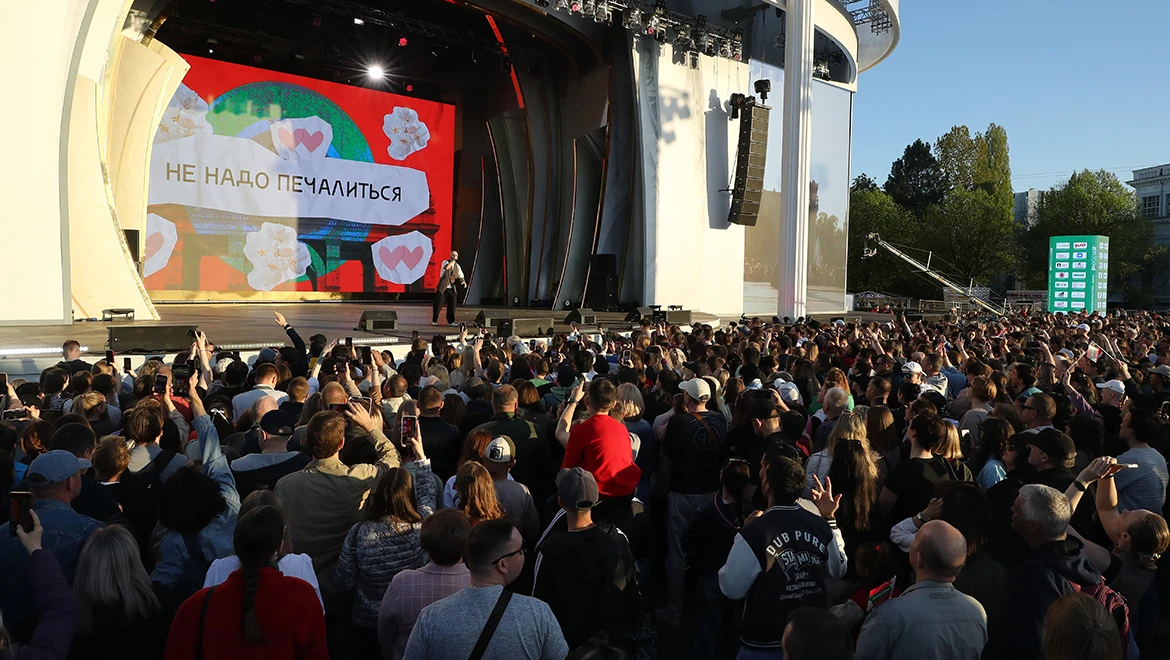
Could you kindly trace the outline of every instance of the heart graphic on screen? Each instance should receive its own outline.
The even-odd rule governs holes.
[[[157,254],[159,250],[163,247],[165,240],[164,236],[160,233],[153,233],[146,239],[145,248],[145,260],[149,260]]]
[[[378,276],[382,279],[395,284],[409,285],[421,281],[431,263],[433,251],[431,240],[419,231],[411,231],[404,234],[388,236],[371,245],[371,257]]]
[[[324,139],[323,133],[320,130],[310,134],[308,130],[301,128],[297,128],[291,133],[286,129],[282,127],[278,129],[278,134],[281,141],[289,150],[295,149],[297,145],[302,144],[306,147],[308,151],[313,152],[320,146]]]
[[[404,246],[400,245],[391,250],[387,249],[384,245],[379,247],[379,258],[387,267],[392,269],[400,263],[405,263],[408,269],[414,269],[422,259],[424,255],[424,250],[421,246],[409,250]]]
[[[147,237],[145,241],[143,256],[142,276],[146,278],[166,268],[176,247],[178,238],[177,228],[173,222],[154,213],[149,213],[147,217],[146,228]]]

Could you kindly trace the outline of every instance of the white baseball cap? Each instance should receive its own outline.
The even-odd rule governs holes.
[[[1096,386],[1099,389],[1108,389],[1113,391],[1118,394],[1123,395],[1125,394],[1125,386],[1123,382],[1117,379],[1113,379],[1102,383],[1097,383]]]
[[[698,401],[704,398],[710,398],[711,394],[710,387],[704,379],[700,378],[695,378],[682,382],[679,388],[695,400]]]
[[[919,363],[911,361],[902,366],[902,373],[922,373],[923,369]]]

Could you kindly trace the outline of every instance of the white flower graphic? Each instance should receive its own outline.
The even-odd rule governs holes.
[[[258,231],[246,233],[244,253],[253,267],[247,278],[250,286],[257,290],[269,291],[284,282],[303,276],[312,260],[304,243],[297,241],[296,231],[290,227],[279,224],[265,222]]]
[[[432,241],[419,231],[411,231],[405,234],[388,236],[371,245],[372,260],[378,275],[383,279],[396,284],[408,285],[421,279],[425,274],[433,252]]]
[[[429,130],[425,123],[419,120],[417,112],[410,108],[396,106],[391,113],[384,116],[384,133],[391,140],[387,150],[390,157],[399,161],[403,160],[411,154],[426,147],[430,137]]]
[[[180,138],[188,137],[197,133],[213,134],[213,129],[206,119],[209,107],[205,101],[186,85],[180,84],[164,113],[154,138],[154,143],[161,143]]]

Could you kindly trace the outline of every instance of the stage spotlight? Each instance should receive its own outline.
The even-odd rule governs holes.
[[[209,54],[213,54],[214,53],[214,49],[209,48],[208,51]]]
[[[730,43],[724,40],[721,45],[718,53],[719,57],[724,58],[732,58],[732,51]]]
[[[607,0],[599,0],[593,14],[593,20],[598,23],[609,22],[613,19],[611,13]]]
[[[322,24],[322,20],[320,16],[315,15],[311,17],[311,22],[313,26],[318,27]]]
[[[551,4],[549,0],[535,0],[535,4],[543,8],[549,8]]]
[[[589,17],[593,17],[596,13],[596,4],[595,0],[584,0],[581,7],[581,11],[582,15]]]
[[[354,25],[364,25],[365,23],[363,19],[359,18],[354,18],[353,21]]]
[[[385,73],[384,69],[379,65],[369,65],[366,71],[367,77],[371,80],[380,80],[384,79]]]
[[[412,92],[415,90],[414,89],[413,85],[409,84],[408,83],[404,89],[408,92]]]
[[[408,40],[406,36],[400,36],[397,43],[399,47],[406,47],[408,44]]]
[[[661,21],[659,17],[655,15],[650,17],[646,22],[645,33],[652,36],[661,31],[664,33],[661,26]]]
[[[253,62],[258,63],[262,62],[262,56],[259,54],[254,54],[252,60],[253,58]]]
[[[623,25],[626,29],[637,32],[642,32],[642,24],[641,13],[635,9],[629,8],[624,11]]]
[[[560,11],[569,11],[571,8],[569,0],[555,0],[554,9]]]
[[[754,91],[760,96],[761,102],[766,103],[768,94],[771,92],[771,81],[768,79],[761,79],[754,82]]]
[[[581,11],[581,4],[580,0],[572,0],[569,5],[570,13],[577,13]]]
[[[690,36],[690,30],[685,25],[679,27],[676,33],[674,41],[675,48],[688,49],[693,45]]]

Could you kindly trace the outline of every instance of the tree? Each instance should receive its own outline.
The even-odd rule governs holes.
[[[938,269],[959,278],[958,284],[965,285],[972,279],[979,283],[986,283],[989,278],[1014,272],[1016,243],[1014,225],[1010,209],[1006,209],[987,191],[980,188],[973,190],[956,187],[947,193],[941,206],[930,208],[927,218],[927,227],[923,229],[920,244],[933,252],[943,260]]]
[[[905,244],[916,236],[916,222],[908,211],[897,204],[890,195],[874,187],[859,186],[857,180],[851,190],[848,233],[848,289],[855,292],[870,290],[910,295],[928,291],[917,277],[912,274],[907,264],[889,252],[881,249],[872,257],[864,258],[863,252],[867,242],[866,237],[871,233],[877,233],[884,239],[893,243]],[[938,294],[927,293],[925,297],[934,297]]]
[[[1045,193],[1037,209],[1035,224],[1021,235],[1025,277],[1031,287],[1042,288],[1047,286],[1050,236],[1058,235],[1102,235],[1110,238],[1109,283],[1110,293],[1121,292],[1133,301],[1143,287],[1131,284],[1131,278],[1149,274],[1164,258],[1166,250],[1154,243],[1152,222],[1140,212],[1135,194],[1111,172],[1086,170],[1074,173],[1066,183]],[[1153,283],[1146,276],[1146,289]]]
[[[879,188],[876,182],[866,174],[863,173],[855,177],[851,185],[851,190],[867,190],[865,191],[876,190]]]
[[[902,157],[894,162],[883,190],[897,203],[921,219],[929,205],[941,203],[946,189],[945,179],[929,144],[917,139],[913,144],[907,146]]]
[[[968,190],[982,189],[989,193],[999,206],[1010,209],[1013,203],[1008,142],[1006,129],[992,122],[984,133],[977,133],[972,137],[968,128],[963,125],[955,126],[936,141],[934,151],[949,188],[959,187]]]
[[[974,166],[979,150],[974,139],[965,125],[954,126],[953,128],[935,141],[935,153],[948,187],[959,187],[970,190],[974,188],[975,179]]]

